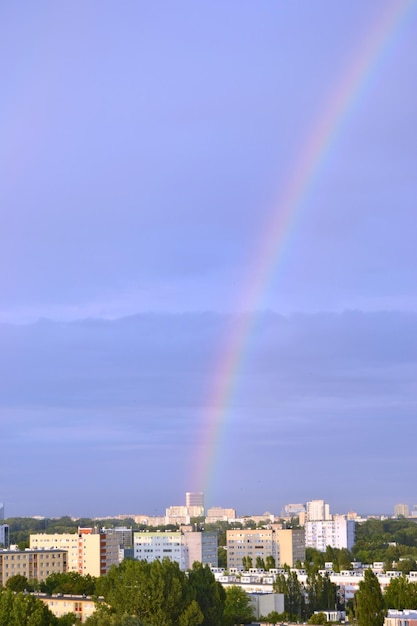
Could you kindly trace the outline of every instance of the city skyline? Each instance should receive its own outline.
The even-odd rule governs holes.
[[[417,4],[416,0],[314,1],[308,3],[232,2],[124,3],[123,8],[95,2],[53,6],[43,0],[35,6],[1,8],[0,64],[4,81],[0,193],[3,221],[0,251],[0,364],[3,473],[0,494],[9,514],[112,514],[130,508],[151,513],[177,501],[187,491],[205,493],[206,506],[228,506],[260,513],[276,503],[307,501],[319,494],[337,510],[388,513],[396,503],[417,501],[413,482],[417,461],[409,446],[415,435],[417,348],[416,214],[417,104],[413,82],[417,55]]]

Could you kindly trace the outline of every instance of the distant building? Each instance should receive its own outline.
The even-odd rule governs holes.
[[[0,521],[3,521],[4,519],[5,511],[4,507],[4,503],[1,503],[0,501]]]
[[[322,552],[326,551],[327,546],[340,549],[344,548],[351,550],[355,542],[355,520],[348,520],[343,516],[335,516],[334,520],[325,520],[307,521],[304,526],[305,532],[305,543],[306,547],[310,547]]]
[[[197,507],[203,510],[203,514],[204,512],[204,496],[203,492],[186,492],[186,507],[189,508],[193,507]]]
[[[64,550],[54,550],[0,550],[0,588],[5,586],[9,578],[18,574],[24,576],[28,579],[34,579],[39,581],[43,581],[50,575],[54,573],[63,573],[67,571],[67,552]]]
[[[1,524],[3,525],[0,525],[0,549],[1,547],[5,548],[8,548],[10,544],[10,532],[9,525],[5,524]]]
[[[396,504],[394,507],[394,516],[398,518],[399,517],[406,517],[406,518],[410,516],[409,506],[406,504]]]
[[[212,507],[207,510],[206,521],[207,523],[219,521],[232,521],[236,519],[236,510],[231,508]]]
[[[329,504],[325,503],[324,500],[313,500],[306,503],[306,522],[314,521],[327,520],[331,520],[330,509]]]
[[[281,513],[283,518],[289,518],[298,517],[300,513],[304,513],[305,511],[305,505],[300,503],[296,503],[298,504],[286,504],[283,508]]]

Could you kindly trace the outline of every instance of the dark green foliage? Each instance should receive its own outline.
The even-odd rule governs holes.
[[[254,616],[250,598],[243,589],[238,586],[232,586],[226,589],[226,596],[223,622],[224,626],[233,626],[236,624],[248,624],[253,620]]]
[[[305,603],[304,588],[299,581],[295,572],[288,572],[287,576],[283,574],[278,575],[273,586],[275,593],[284,593],[284,601],[285,611],[291,619],[297,620],[305,616]]]
[[[30,589],[30,585],[28,579],[24,576],[20,574],[15,574],[17,575],[12,576],[7,580],[6,584],[6,588],[14,592],[33,591]]]
[[[404,609],[417,609],[417,583],[408,581],[404,575],[400,577],[392,579],[384,594],[384,599],[386,608],[403,610]]]
[[[202,626],[217,626],[221,623],[224,611],[226,594],[224,589],[221,584],[217,582],[209,567],[196,562],[193,566],[188,575],[188,582],[192,592],[193,597],[197,602],[202,612],[204,618],[201,622]]]
[[[327,620],[326,614],[322,612],[318,612],[320,613],[313,614],[308,621],[308,624],[319,626],[324,626],[328,623]]]
[[[45,581],[40,583],[40,590],[50,595],[60,593],[64,594],[85,595],[94,596],[97,579],[89,574],[83,576],[77,572],[67,572],[65,573],[54,573],[47,577]]]
[[[377,577],[370,569],[366,569],[364,574],[364,578],[359,584],[359,588],[355,595],[356,610],[357,622],[358,626],[383,626],[386,613],[384,600],[379,582]]]
[[[193,597],[193,593],[185,573],[180,570],[178,564],[167,560],[161,561],[156,561],[149,563],[145,561],[125,560],[120,566],[111,568],[107,575],[98,580],[97,593],[104,596],[113,613],[121,617],[130,616],[137,618],[148,626],[197,626],[203,622],[204,616]]]
[[[353,556],[359,561],[366,563],[371,563],[375,561],[380,561],[388,563],[396,561],[403,557],[413,559],[417,559],[417,524],[415,520],[404,519],[374,520],[367,520],[366,522],[356,525],[356,542],[352,549]]]
[[[334,609],[337,604],[337,586],[331,582],[328,573],[324,576],[319,574],[313,573],[307,578],[307,592],[308,614],[311,615],[316,611]]]
[[[0,626],[55,626],[59,623],[57,619],[43,602],[37,598],[29,594],[19,593],[15,594],[11,590],[7,590],[0,593]]]
[[[265,569],[269,571],[271,569],[275,568],[276,566],[275,558],[271,555],[270,555],[266,557],[265,565]]]

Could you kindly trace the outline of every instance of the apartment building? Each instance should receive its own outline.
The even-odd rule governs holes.
[[[330,509],[329,504],[325,503],[324,500],[313,500],[306,503],[306,522],[312,521],[331,520]]]
[[[279,545],[279,549],[280,559],[279,563],[276,563],[277,567],[281,567],[286,564],[290,567],[294,567],[297,561],[304,562],[306,554],[305,550],[306,546],[305,541],[305,530],[301,528],[299,529],[275,529],[275,535]]]
[[[270,529],[263,529],[249,530],[240,529],[236,530],[229,530],[226,532],[227,548],[227,569],[235,568],[239,569],[243,568],[244,558],[252,558],[252,567],[257,567],[256,562],[259,557],[265,561],[268,556],[272,556],[276,563],[280,562],[279,544],[274,531]]]
[[[355,542],[355,521],[346,519],[344,516],[335,516],[333,520],[327,520],[307,521],[304,526],[305,532],[305,543],[306,547],[311,547],[322,552],[326,551],[327,546],[340,549],[345,548],[351,550]]]
[[[184,544],[188,549],[188,568],[191,568],[194,562],[199,562],[205,565],[209,565],[213,567],[218,567],[218,535],[217,531],[193,531],[191,532],[184,532],[183,535]]]
[[[48,596],[47,594],[37,593],[36,597],[44,603],[57,618],[59,618],[70,613],[74,613],[77,619],[77,623],[83,623],[96,611],[96,600],[94,600],[90,597],[73,595],[58,595]]]
[[[218,533],[206,531],[195,531],[190,528],[188,531],[171,531],[167,532],[159,531],[155,532],[141,531],[133,531],[133,551],[135,559],[151,562],[155,560],[162,560],[166,558],[178,563],[180,569],[184,571],[192,567],[193,562],[199,562],[216,567],[218,563]]]
[[[10,544],[10,532],[9,525],[5,524],[1,524],[3,525],[0,525],[0,548],[8,548]]]
[[[231,508],[212,507],[207,510],[206,521],[207,523],[219,521],[228,521],[228,522],[236,520],[236,510]]]
[[[25,576],[28,580],[33,579],[40,581],[44,581],[48,576],[54,573],[62,573],[67,571],[67,551],[53,549],[51,550],[0,550],[0,588],[5,586],[9,578],[18,574]]]
[[[119,533],[93,528],[79,528],[78,533],[48,534],[30,534],[30,549],[46,550],[57,549],[66,550],[68,554],[68,571],[75,571],[83,575],[89,574],[96,577],[107,573],[111,565],[118,565],[120,561],[119,556],[119,549],[123,538]]]
[[[185,571],[188,567],[188,547],[184,544],[181,531],[163,532],[133,531],[133,546],[134,558],[138,560],[145,560],[149,562],[166,558],[174,562],[177,562],[181,570]]]

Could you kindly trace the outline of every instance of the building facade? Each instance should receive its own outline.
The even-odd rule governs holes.
[[[329,504],[325,503],[324,500],[313,500],[306,503],[306,522],[312,521],[331,520],[330,509]]]
[[[42,582],[50,575],[54,573],[63,573],[67,571],[67,552],[64,550],[54,550],[0,550],[0,587],[4,587],[9,578],[18,574],[24,576],[29,580],[33,579]]]
[[[107,573],[111,565],[118,565],[120,561],[119,556],[119,550],[123,539],[120,533],[109,532],[95,528],[79,528],[78,533],[46,534],[30,534],[30,548],[42,550],[55,549],[67,550],[68,556],[68,571],[75,571],[83,575],[89,574],[96,577]]]
[[[177,562],[181,570],[185,571],[188,567],[188,548],[183,541],[183,534],[179,531],[161,532],[133,531],[133,551],[135,559],[150,562],[167,558],[173,562]]]
[[[334,520],[327,520],[307,521],[304,526],[305,532],[305,543],[306,547],[310,547],[322,552],[326,551],[327,546],[340,549],[344,548],[351,550],[355,542],[355,520],[348,520],[342,516],[335,516]]]

